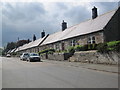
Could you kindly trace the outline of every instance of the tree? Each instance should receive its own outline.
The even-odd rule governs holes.
[[[28,43],[28,40],[21,40],[17,41],[16,47],[18,47]]]
[[[0,48],[0,57],[2,55],[3,49],[4,48]]]
[[[8,52],[8,51],[13,49],[16,48],[16,42],[10,42],[8,43],[7,44],[7,45],[5,49],[4,48],[4,52]]]

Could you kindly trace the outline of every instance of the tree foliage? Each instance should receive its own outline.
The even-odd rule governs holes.
[[[13,48],[17,48],[21,46],[30,42],[30,40],[20,40],[16,42],[8,42],[4,50],[5,53],[9,51],[10,50],[15,49]]]
[[[17,47],[21,46],[30,42],[30,40],[19,40],[18,42],[17,40],[16,47]]]

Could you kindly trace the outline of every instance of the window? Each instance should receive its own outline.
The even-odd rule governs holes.
[[[90,36],[88,39],[88,44],[92,44],[96,43],[95,40],[95,36]]]
[[[59,50],[59,43],[56,43],[55,48],[57,50]]]
[[[76,45],[76,41],[75,40],[71,40],[70,45],[71,46],[75,46]]]

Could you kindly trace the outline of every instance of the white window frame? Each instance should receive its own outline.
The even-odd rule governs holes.
[[[93,42],[97,43],[96,42],[96,40],[95,36],[89,36],[88,39],[88,44],[95,44]],[[93,40],[93,38],[94,38],[94,39]]]
[[[70,43],[71,46],[75,46],[76,44],[76,40],[71,40]]]

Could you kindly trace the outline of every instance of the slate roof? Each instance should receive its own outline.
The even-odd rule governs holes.
[[[13,52],[15,52],[19,51],[18,48]]]
[[[10,53],[12,53],[17,49],[15,48],[11,50]]]
[[[6,53],[10,53],[12,51],[10,50]]]
[[[87,34],[94,32],[96,32],[102,30],[103,30],[103,29],[107,24],[115,13],[116,11],[117,10],[112,10],[114,11],[111,11],[101,15],[94,19],[90,19],[81,23],[68,28],[63,31],[62,30],[58,32],[52,34],[47,37],[46,40],[40,45],[44,45],[52,43],[66,39],[82,35]]]
[[[15,52],[23,50],[30,48],[35,47],[41,44],[48,36],[47,34],[45,37],[41,38],[38,39],[29,43],[19,47],[20,48],[17,48]]]

